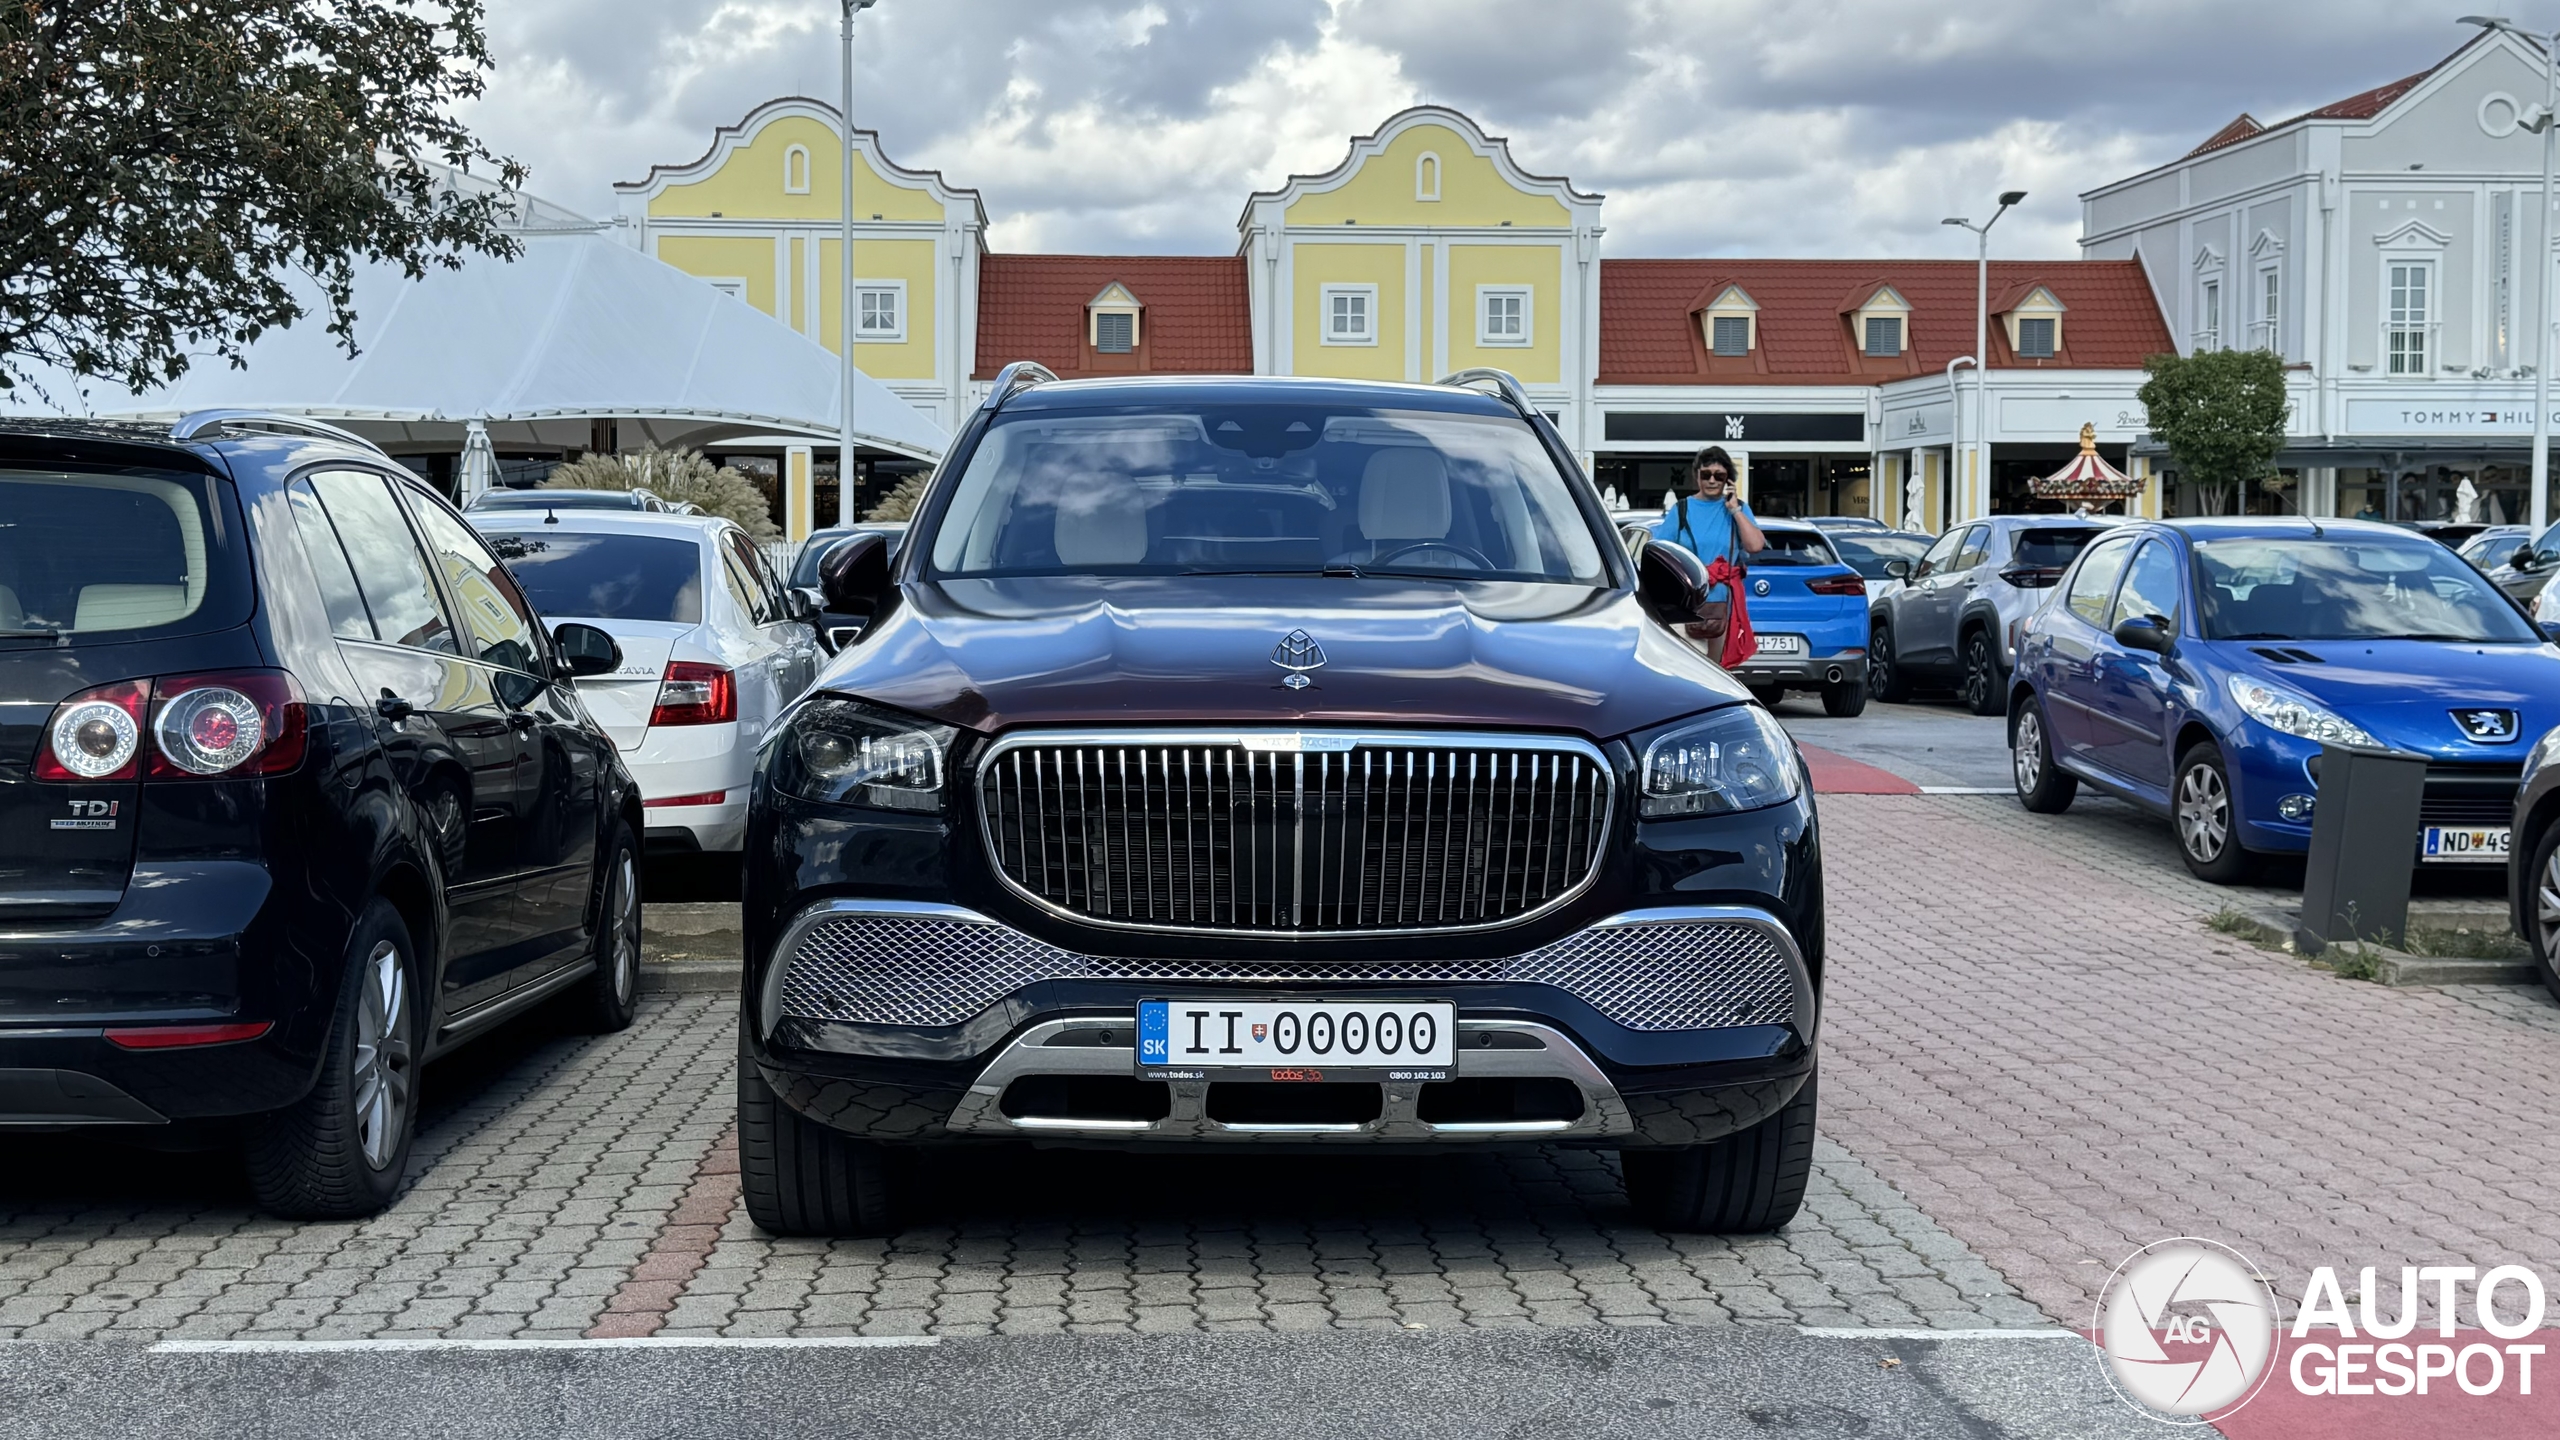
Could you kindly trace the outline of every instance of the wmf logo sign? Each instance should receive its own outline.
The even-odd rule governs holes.
[[[2235,1411],[2255,1395],[2268,1377],[2276,1339],[2276,1298],[2253,1266],[2227,1247],[2200,1239],[2176,1237],[2144,1247],[2115,1272],[2101,1296],[2094,1325],[2108,1378],[2122,1396],[2163,1422],[2202,1425]]]

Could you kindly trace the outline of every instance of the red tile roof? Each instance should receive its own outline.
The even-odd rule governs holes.
[[[1599,384],[1867,384],[1935,371],[1973,347],[1977,267],[1970,261],[1629,259],[1602,261]],[[2065,306],[2059,354],[2049,360],[2020,360],[2010,352],[1996,307],[1989,333],[1992,366],[2012,368],[2128,368],[2175,348],[2139,261],[1993,261],[1990,295],[2022,297],[2041,284]],[[1912,306],[1907,351],[1892,360],[1862,356],[1847,316],[1879,285],[1889,285]],[[1696,315],[1728,285],[1738,285],[1758,306],[1756,347],[1748,357],[1709,356]]]
[[[2272,131],[2313,120],[2361,120],[2373,118],[2470,47],[2485,41],[2491,32],[2484,30],[2438,62],[2416,73],[2269,125],[2262,125],[2244,113],[2180,158],[2191,158]]]
[[[1125,373],[1253,373],[1254,363],[1245,262],[1242,257],[1013,255],[991,253],[982,257],[976,378],[991,378],[1009,361],[1032,359],[1065,376]],[[1086,305],[1115,281],[1142,305],[1138,350],[1132,355],[1099,355],[1087,344]]]
[[[2261,134],[2267,128],[2244,111],[2180,158],[2192,158]]]

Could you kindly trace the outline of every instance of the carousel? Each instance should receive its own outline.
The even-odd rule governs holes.
[[[2129,502],[2143,491],[2145,482],[2116,469],[2098,454],[2094,423],[2084,423],[2079,435],[2080,453],[2060,471],[2031,481],[2032,493],[2039,499],[2059,501],[2078,514],[2089,515],[2110,503]]]

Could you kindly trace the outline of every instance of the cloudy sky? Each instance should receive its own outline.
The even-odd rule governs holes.
[[[1994,234],[1997,255],[2072,255],[2080,191],[2174,157],[2244,109],[2269,122],[2427,67],[2470,35],[2456,8],[2365,0],[1786,0],[884,0],[861,21],[855,113],[895,158],[981,190],[1002,251],[1227,253],[1248,192],[1340,163],[1348,137],[1419,101],[1455,105],[1503,136],[1525,167],[1604,192],[1611,255],[1929,255],[1970,253],[1941,216],[1984,213],[2000,188],[2027,188],[2031,199]],[[702,154],[714,128],[774,94],[837,94],[837,0],[501,0],[490,23],[500,63],[471,119],[496,146],[532,165],[534,192],[596,214],[611,210],[611,183]]]

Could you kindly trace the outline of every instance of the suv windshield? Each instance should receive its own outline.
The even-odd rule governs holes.
[[[0,471],[0,637],[131,630],[164,626],[195,617],[211,595],[223,594],[224,546],[212,518],[209,478],[195,475],[100,474]]]
[[[2012,566],[2060,570],[2067,566],[2092,539],[2103,532],[2100,527],[2093,526],[2023,529],[2016,534]]]
[[[1764,530],[1766,548],[1747,557],[1750,566],[1829,566],[1841,563],[1834,553],[1831,544],[1817,532],[1770,528]]]
[[[493,552],[503,561],[539,614],[549,617],[699,623],[701,616],[701,551],[697,542],[669,537],[563,532],[559,533],[495,533],[487,536]]]
[[[2420,639],[2531,644],[2542,639],[2506,597],[2453,552],[2421,536],[2402,540],[2231,539],[2202,542],[2195,547],[2200,626],[2205,638],[2223,640]]]
[[[999,420],[981,440],[939,521],[930,556],[933,571],[948,577],[1315,573],[1330,570],[1456,578],[1603,585],[1607,576],[1599,544],[1562,475],[1528,426],[1517,419],[1452,413],[1284,404],[1246,404],[1191,410],[1034,411]]]

